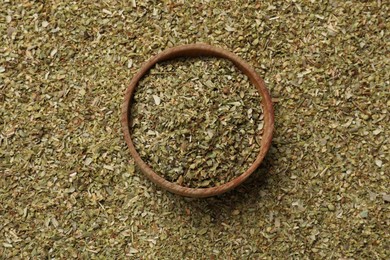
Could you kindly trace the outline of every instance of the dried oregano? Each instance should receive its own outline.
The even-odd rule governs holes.
[[[189,59],[179,59],[158,64],[139,82],[135,95],[131,115],[132,127],[132,136],[137,150],[143,160],[151,166],[153,170],[168,180],[187,187],[205,187],[216,186],[226,183],[243,173],[254,161],[260,149],[261,131],[263,127],[263,118],[260,95],[247,77],[228,60],[213,58],[191,58]]]

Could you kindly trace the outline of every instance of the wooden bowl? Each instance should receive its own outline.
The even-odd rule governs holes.
[[[159,186],[173,193],[189,197],[207,197],[221,194],[234,188],[246,180],[256,169],[261,163],[270,147],[272,139],[272,135],[274,127],[274,113],[271,98],[263,80],[246,62],[236,55],[223,49],[204,44],[189,44],[171,48],[163,51],[150,59],[145,63],[131,81],[126,91],[122,111],[121,120],[124,136],[131,154],[134,158],[135,162],[145,175],[153,182]],[[263,111],[264,115],[264,125],[261,143],[260,151],[255,161],[244,173],[232,180],[222,185],[208,188],[192,188],[184,187],[172,182],[168,181],[152,170],[152,168],[143,161],[135,148],[131,138],[130,123],[132,100],[133,95],[139,81],[156,63],[180,57],[198,57],[201,56],[210,56],[228,59],[248,77],[253,85],[257,88],[262,98]]]

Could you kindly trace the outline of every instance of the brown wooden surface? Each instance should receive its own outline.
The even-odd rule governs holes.
[[[145,63],[131,81],[129,86],[126,91],[125,98],[122,108],[122,113],[121,120],[124,136],[130,151],[136,163],[147,177],[156,184],[169,191],[183,196],[194,197],[207,197],[221,194],[234,188],[248,178],[256,169],[260,165],[268,150],[271,144],[274,125],[274,113],[271,98],[262,78],[257,75],[255,71],[246,62],[236,55],[223,49],[204,44],[189,44],[167,49],[153,57]],[[242,174],[238,177],[227,183],[216,187],[204,188],[190,188],[184,187],[166,180],[152,170],[141,158],[135,148],[130,135],[130,126],[129,122],[132,103],[132,97],[139,81],[156,63],[180,57],[198,57],[201,56],[213,56],[227,59],[233,62],[243,73],[247,75],[251,82],[258,90],[262,97],[262,102],[264,110],[264,130],[261,145],[261,149],[254,163]]]

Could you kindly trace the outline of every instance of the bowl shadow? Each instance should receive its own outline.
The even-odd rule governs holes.
[[[234,189],[221,195],[207,198],[189,198],[183,197],[189,210],[193,213],[190,215],[194,218],[204,215],[209,215],[213,223],[221,223],[226,222],[231,215],[233,211],[237,210],[241,211],[249,207],[257,205],[263,198],[260,194],[266,189],[270,178],[275,178],[277,177],[272,170],[274,164],[275,152],[272,145],[270,149],[259,168],[243,183]]]

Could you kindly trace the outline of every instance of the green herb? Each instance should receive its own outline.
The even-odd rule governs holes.
[[[260,97],[255,87],[250,84],[249,79],[236,68],[230,61],[216,58],[193,58],[175,60],[157,64],[139,83],[134,98],[135,103],[132,108],[132,135],[136,148],[144,160],[159,174],[171,182],[176,182],[181,185],[194,188],[216,186],[226,183],[243,173],[254,161],[260,149],[261,132],[264,125]]]
[[[301,259],[389,259],[390,169],[390,118],[389,1],[285,0],[239,1],[121,1],[115,0],[93,1],[54,1],[2,0],[0,10],[0,259]],[[161,190],[146,179],[135,165],[124,140],[119,121],[124,91],[145,60],[169,47],[196,42],[203,42],[232,51],[247,61],[265,81],[275,102],[275,130],[271,148],[259,169],[244,183],[231,192],[208,199],[186,199]],[[163,94],[147,94],[149,106],[155,105],[153,95],[162,99],[158,107],[166,105]]]

